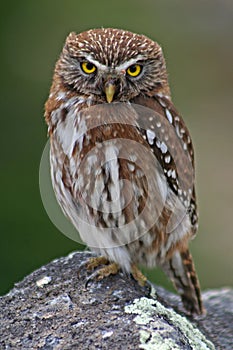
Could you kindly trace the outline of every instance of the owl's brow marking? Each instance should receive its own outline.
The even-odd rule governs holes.
[[[139,55],[135,58],[133,58],[115,67],[115,68],[117,71],[121,71],[126,69],[130,66],[136,63],[140,60],[146,59],[145,58],[145,57],[141,55]]]
[[[105,70],[107,69],[107,66],[103,64],[102,64],[98,61],[94,59],[93,58],[91,55],[87,55],[86,57],[85,55],[86,60],[90,62],[95,65],[98,69]]]
[[[130,66],[137,63],[139,61],[144,59],[144,56],[140,55],[139,55],[135,58],[133,58],[115,67],[112,67],[116,69],[116,71],[120,72],[127,69]],[[98,69],[105,70],[106,70],[110,67],[105,66],[107,65],[102,64],[98,61],[94,59],[93,58],[91,55],[87,55],[86,57],[85,55],[86,60],[90,62],[95,65]]]

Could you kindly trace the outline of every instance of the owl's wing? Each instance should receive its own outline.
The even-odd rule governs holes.
[[[191,137],[187,128],[182,118],[174,106],[170,99],[162,95],[156,95],[154,98],[141,96],[136,98],[132,101],[134,104],[146,107],[154,111],[154,117],[149,117],[150,121],[145,123],[145,127],[141,128],[141,131],[160,163],[167,181],[169,188],[174,192],[184,205],[189,215],[193,230],[193,234],[196,232],[198,223],[198,217],[196,201],[195,186],[194,182],[195,178],[194,153]],[[137,113],[143,116],[146,120],[145,113]]]

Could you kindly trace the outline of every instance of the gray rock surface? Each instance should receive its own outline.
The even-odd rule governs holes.
[[[6,295],[0,298],[0,349],[41,349],[45,350],[60,349],[183,349],[233,349],[233,290],[229,288],[208,291],[203,293],[204,304],[207,310],[207,316],[193,318],[186,316],[178,297],[160,287],[141,287],[131,278],[120,273],[98,282],[94,280],[90,282],[86,289],[85,281],[89,273],[82,267],[78,273],[79,265],[93,254],[86,252],[75,252],[66,257],[55,260],[26,277],[20,282]]]

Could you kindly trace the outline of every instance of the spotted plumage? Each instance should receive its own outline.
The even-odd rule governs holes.
[[[150,267],[161,266],[172,280],[181,296],[185,307],[192,313],[203,313],[199,284],[188,248],[188,241],[196,232],[198,219],[195,194],[194,154],[190,134],[183,120],[171,101],[165,62],[161,48],[157,43],[144,36],[121,30],[108,28],[92,30],[78,34],[72,33],[68,36],[60,57],[56,64],[52,86],[46,106],[45,118],[48,125],[51,147],[50,157],[52,182],[57,199],[63,211],[79,232],[84,242],[92,249],[105,258],[99,258],[98,263],[108,262],[111,263],[97,272],[101,278],[111,273],[115,273],[119,267],[131,273],[141,284],[145,279],[137,269],[138,263]],[[93,268],[98,264],[92,261],[89,265]]]

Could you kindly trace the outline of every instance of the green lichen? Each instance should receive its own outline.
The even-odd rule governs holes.
[[[146,343],[150,338],[151,337],[151,333],[147,331],[143,330],[140,330],[140,340],[142,344]]]
[[[172,339],[165,339],[158,333],[153,332],[153,333],[142,330],[140,330],[140,343],[139,347],[140,349],[149,350],[180,350],[180,349]]]
[[[134,300],[133,304],[129,305],[125,307],[125,312],[134,314],[138,315],[134,319],[135,323],[141,327],[140,332],[140,340],[141,344],[139,348],[147,350],[156,349],[164,350],[175,349],[179,349],[178,345],[171,339],[164,338],[157,332],[152,327],[145,330],[145,325],[152,325],[156,316],[159,316],[168,320],[174,325],[174,327],[179,329],[183,334],[188,341],[189,345],[195,350],[214,350],[215,348],[213,344],[207,340],[205,336],[196,328],[185,318],[176,313],[171,309],[165,308],[161,303],[156,300],[144,297]]]

